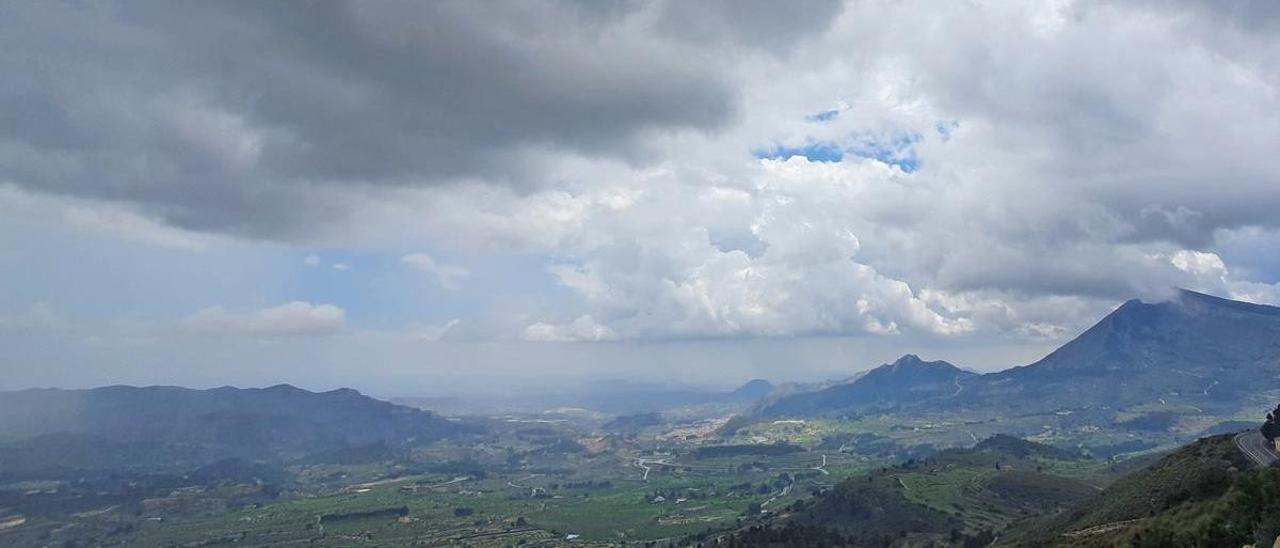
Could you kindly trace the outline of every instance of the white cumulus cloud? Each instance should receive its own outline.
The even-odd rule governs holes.
[[[589,315],[583,315],[570,322],[559,324],[540,322],[529,325],[524,331],[523,336],[524,340],[539,342],[572,342],[589,341],[594,342],[614,340],[618,338],[616,333],[610,328],[597,322]]]

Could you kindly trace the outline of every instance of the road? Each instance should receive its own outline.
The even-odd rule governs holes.
[[[636,459],[634,463],[636,467],[643,468],[644,472],[642,479],[642,481],[647,481],[648,476],[652,468],[645,463],[648,462],[644,459]]]
[[[534,487],[525,485],[518,484],[513,481],[508,481],[507,485],[514,488],[523,489],[529,489],[531,490],[536,489]],[[526,477],[518,480],[517,481],[523,482],[532,479],[537,478],[543,474],[531,474]]]
[[[1238,448],[1256,465],[1264,468],[1272,465],[1279,459],[1274,451],[1270,448],[1267,440],[1263,437],[1259,431],[1251,430],[1235,435],[1235,442]]]
[[[651,465],[658,466],[672,466],[667,462],[668,458],[653,460],[641,458],[635,458],[634,465],[644,470],[644,473],[642,477],[642,481],[647,481],[649,475],[652,469]]]
[[[428,488],[436,488],[450,485],[466,481],[471,479],[471,476],[458,476],[448,481],[428,486]]]
[[[829,472],[825,468],[827,465],[827,454],[821,454],[822,460],[820,465],[809,469],[821,472],[824,475],[829,475]]]
[[[792,482],[783,487],[781,491],[762,503],[761,506],[761,510],[762,510],[775,500],[788,494],[789,494],[795,482]]]
[[[1062,536],[1067,537],[1083,537],[1112,532],[1122,528],[1130,524],[1140,521],[1140,519],[1134,519],[1112,522],[1099,525],[1080,530],[1063,533]]]

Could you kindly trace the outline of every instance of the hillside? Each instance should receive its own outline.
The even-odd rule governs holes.
[[[145,468],[167,470],[198,466],[229,457],[281,461],[379,443],[397,446],[430,441],[473,430],[430,413],[377,400],[346,388],[317,394],[285,384],[261,389],[217,388],[204,391],[173,387],[142,387],[116,386],[87,390],[42,389],[0,393],[0,451],[6,463],[6,475],[54,474],[77,469]]]
[[[838,543],[857,546],[909,546],[935,542],[947,545],[987,545],[995,533],[1024,516],[1056,512],[1091,497],[1096,491],[1079,473],[1081,456],[1006,435],[985,440],[973,448],[942,451],[935,456],[851,477],[808,500],[799,501],[766,523],[746,528],[734,534],[728,545],[753,546],[802,546],[805,539],[823,544]]]
[[[966,385],[963,404],[979,404],[997,399],[1019,411],[1093,405],[1132,405],[1170,396],[1199,407],[1235,407],[1238,398],[1258,392],[1258,379],[1271,379],[1280,373],[1280,308],[1233,301],[1184,290],[1168,302],[1146,303],[1135,300],[1128,301],[1078,337],[1033,364],[983,376]]]
[[[893,364],[878,367],[853,381],[817,391],[786,396],[761,409],[762,416],[816,416],[836,414],[866,407],[898,406],[935,409],[946,408],[982,409],[997,406],[1003,415],[1106,408],[1115,409],[1159,402],[1173,412],[1190,409],[1228,415],[1247,407],[1244,400],[1257,399],[1275,386],[1257,381],[1280,376],[1280,308],[1233,301],[1184,290],[1167,302],[1149,303],[1131,299],[1082,334],[1035,363],[980,376],[941,362],[925,362],[908,355]],[[1149,421],[1174,419],[1154,415]],[[1142,429],[1146,422],[1131,425]]]
[[[1001,539],[1000,546],[1237,546],[1254,543],[1269,546],[1280,532],[1280,469],[1252,470],[1235,446],[1232,435],[1222,435],[1199,440],[1165,456],[1147,468],[1129,474],[1068,512],[1019,524]]]
[[[830,415],[878,407],[887,407],[911,403],[922,399],[943,398],[956,394],[962,381],[978,376],[944,361],[925,361],[914,355],[907,354],[890,364],[882,365],[846,384],[837,385],[816,392],[788,395],[768,404],[760,411],[762,415],[771,417],[788,416]]]

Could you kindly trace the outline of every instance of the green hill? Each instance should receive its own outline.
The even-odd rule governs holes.
[[[1280,470],[1253,471],[1235,446],[1231,434],[1200,439],[1164,457],[1149,467],[1126,476],[1075,508],[1056,516],[1022,522],[1001,539],[999,546],[1145,546],[1154,547],[1177,546],[1217,547],[1253,544],[1269,547],[1280,532]]]
[[[931,457],[849,478],[810,499],[797,502],[766,523],[744,528],[725,541],[732,545],[751,546],[847,545],[860,546],[976,545],[984,546],[992,541],[996,532],[1027,516],[1058,512],[1094,495],[1096,490],[1079,471],[1103,466],[1075,454],[1008,436],[996,436],[971,448],[946,450]]]

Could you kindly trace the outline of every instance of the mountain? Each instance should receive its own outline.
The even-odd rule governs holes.
[[[1233,301],[1181,289],[1170,301],[1149,303],[1131,299],[1082,334],[1034,364],[985,375],[966,385],[962,403],[973,404],[997,399],[1012,410],[1026,411],[1106,405],[1118,407],[1161,400],[1175,401],[1203,408],[1236,406],[1239,398],[1270,386],[1280,373],[1280,308]]]
[[[144,468],[167,470],[199,466],[231,457],[280,462],[378,443],[399,447],[472,431],[472,427],[447,420],[434,414],[373,399],[346,388],[317,394],[285,384],[261,389],[220,388],[201,390],[162,386],[142,387],[116,386],[85,390],[36,389],[0,393],[0,447],[0,459],[7,463],[6,473],[85,469]]]
[[[652,412],[646,413],[619,416],[605,423],[602,428],[605,432],[616,433],[626,433],[637,432],[646,428],[662,424],[665,421],[660,413]]]
[[[1064,512],[1018,523],[1000,538],[998,546],[1133,546],[1137,547],[1190,546],[1271,546],[1280,532],[1280,469],[1254,470],[1236,446],[1233,435],[1220,435],[1201,439],[1176,450],[1149,466],[1122,477],[1102,491]]]
[[[732,390],[683,385],[675,382],[650,382],[634,380],[605,379],[588,381],[576,386],[568,386],[552,390],[531,390],[495,395],[471,395],[466,397],[396,398],[392,402],[415,407],[465,415],[491,415],[505,413],[539,412],[569,408],[576,408],[608,415],[627,415],[659,412],[679,414],[685,411],[697,413],[705,412],[742,411],[768,395],[777,392],[779,388],[766,380],[754,379]]]
[[[851,382],[834,386],[815,392],[785,396],[763,407],[760,414],[771,417],[786,416],[826,415],[907,404],[924,399],[951,397],[960,391],[962,382],[978,375],[944,361],[925,361],[909,353],[890,364],[882,365],[858,377]]]
[[[1246,407],[1241,400],[1275,388],[1274,380],[1280,376],[1280,308],[1233,301],[1181,289],[1169,301],[1150,303],[1130,299],[1079,336],[1035,363],[979,376],[942,362],[923,362],[911,355],[876,369],[851,382],[810,393],[787,396],[762,408],[765,416],[809,416],[844,412],[866,406],[907,405],[933,408],[999,408],[1004,415],[1044,413],[1075,409],[1116,409],[1152,403],[1227,415]],[[1154,429],[1161,417],[1147,417]]]
[[[722,540],[721,546],[988,546],[994,539],[994,533],[1026,516],[1055,512],[1071,507],[1093,496],[1097,490],[1078,473],[1082,456],[1010,436],[996,436],[971,448],[942,451],[931,457],[848,477],[829,489],[775,511],[775,515],[762,524],[742,529]]]
[[[768,396],[773,392],[775,388],[773,384],[766,380],[760,379],[752,379],[733,391],[728,395],[728,399],[743,402],[754,402],[762,399]]]

